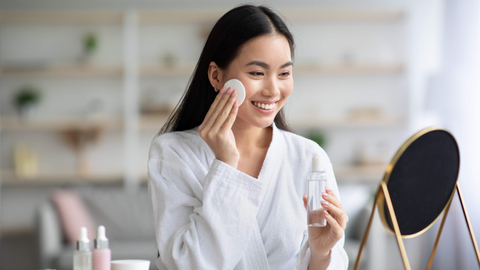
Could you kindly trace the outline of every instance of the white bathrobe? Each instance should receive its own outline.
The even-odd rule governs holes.
[[[338,190],[331,164],[325,152],[316,143],[294,134],[279,129],[273,124],[273,136],[258,179],[252,177],[216,159],[212,151],[199,135],[197,128],[188,131],[167,133],[156,138],[151,145],[148,164],[149,192],[152,204],[156,231],[156,239],[160,256],[157,261],[157,268],[162,269],[183,269],[187,270],[206,269],[263,270],[270,269],[307,269],[310,258],[310,252],[308,248],[307,219],[302,197],[307,191],[307,177],[311,170],[312,157],[319,155],[327,165],[328,186],[338,195]],[[332,250],[329,269],[347,269],[348,259],[343,247],[344,241],[343,237]]]

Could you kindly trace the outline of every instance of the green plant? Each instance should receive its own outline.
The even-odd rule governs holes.
[[[96,34],[94,33],[87,33],[84,38],[84,49],[87,54],[91,54],[92,53],[97,49],[98,43],[98,38]]]
[[[32,105],[36,104],[40,101],[41,97],[40,93],[37,89],[32,86],[27,86],[22,88],[21,88],[17,94],[15,96],[15,103],[18,108],[22,108],[26,105]]]
[[[325,147],[326,141],[326,135],[323,133],[317,130],[312,130],[307,134],[307,138],[317,143],[319,146],[324,147]]]

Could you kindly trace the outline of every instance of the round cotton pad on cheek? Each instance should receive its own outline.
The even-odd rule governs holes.
[[[232,89],[237,91],[237,94],[236,99],[239,107],[243,102],[244,102],[246,93],[245,92],[245,88],[243,84],[237,79],[232,79],[228,81],[224,84],[225,91],[226,90],[230,87],[232,87]]]

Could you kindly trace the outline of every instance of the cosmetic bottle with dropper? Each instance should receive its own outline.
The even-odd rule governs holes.
[[[93,260],[93,270],[111,270],[111,251],[109,248],[109,243],[105,233],[105,227],[101,225],[97,230],[97,237],[94,241]]]
[[[80,231],[80,236],[77,242],[76,249],[74,252],[73,265],[73,270],[92,270],[92,253],[90,249],[90,242],[87,236],[87,229],[86,227],[82,227]]]

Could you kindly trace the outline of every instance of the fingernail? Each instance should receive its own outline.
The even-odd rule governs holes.
[[[321,204],[325,206],[328,206],[330,203],[327,201],[321,201]]]
[[[224,94],[225,92],[225,90],[223,86],[219,92],[219,94]]]
[[[324,212],[326,216],[330,216],[330,215],[327,210],[324,210]]]
[[[330,195],[328,193],[324,192],[322,192],[322,197],[327,197]]]
[[[326,192],[331,192],[332,190],[328,187],[324,188],[326,189]]]
[[[231,89],[233,88],[230,87],[228,88],[226,93],[229,94],[231,93]]]
[[[235,100],[233,107],[233,108],[237,108],[238,106],[237,100],[236,102]]]
[[[236,94],[236,90],[234,90],[231,92],[231,96],[234,97]]]

